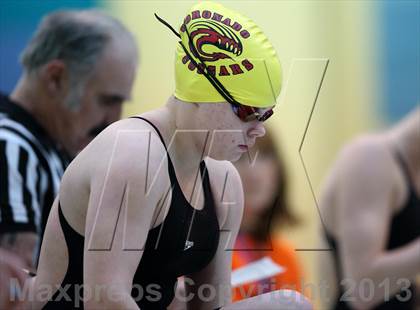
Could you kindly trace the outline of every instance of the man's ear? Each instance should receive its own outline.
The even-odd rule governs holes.
[[[44,81],[48,90],[52,95],[56,95],[61,96],[67,91],[68,87],[68,69],[66,65],[63,61],[59,60],[52,60],[46,64],[42,70],[42,78]]]

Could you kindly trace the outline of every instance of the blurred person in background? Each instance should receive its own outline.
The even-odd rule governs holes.
[[[119,21],[97,10],[56,11],[44,17],[34,35],[24,50],[20,58],[24,71],[18,83],[10,95],[0,94],[0,267],[2,299],[0,306],[7,301],[4,288],[9,285],[9,276],[17,276],[20,272],[13,264],[31,270],[34,266],[37,246],[41,239],[49,212],[54,199],[58,192],[60,180],[70,160],[104,128],[121,117],[122,103],[130,97],[137,66],[137,48],[134,38]]]
[[[333,250],[332,255],[328,260],[324,251],[321,255],[320,277],[330,281],[338,291],[335,297],[329,300],[331,309],[415,309],[415,300],[416,292],[414,278],[420,274],[420,107],[418,107],[390,130],[379,133],[365,135],[352,142],[341,151],[326,181],[321,201],[321,214],[326,229],[325,240]]]
[[[293,245],[288,241],[275,233],[275,228],[287,224],[294,225],[298,223],[296,216],[292,213],[287,197],[288,186],[287,173],[283,159],[274,141],[272,132],[267,130],[266,135],[257,141],[250,155],[245,153],[235,165],[241,177],[245,197],[244,214],[233,254],[232,262],[233,270],[264,257],[268,256],[275,262],[283,267],[285,271],[275,276],[257,282],[244,285],[234,289],[234,299],[237,300],[261,294],[271,290],[288,288],[300,291],[303,275],[301,266]]]

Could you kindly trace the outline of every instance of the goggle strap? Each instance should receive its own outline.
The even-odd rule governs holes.
[[[224,98],[226,100],[230,103],[236,104],[240,104],[233,97],[229,92],[217,78],[213,75],[208,72],[208,69],[204,61],[196,49],[193,43],[190,35],[188,31],[187,27],[185,27],[190,46],[192,46],[193,50],[200,62],[204,67],[205,68],[205,72],[203,72],[208,80],[212,83],[213,87],[216,83],[219,86],[215,88]],[[193,60],[193,59],[181,42],[181,46],[182,45],[185,52],[187,54],[189,58]],[[196,63],[194,63],[197,67],[198,70],[200,70],[200,66],[199,68]]]
[[[217,79],[213,79],[213,76],[207,72],[207,68],[205,67],[206,70],[204,70],[198,66],[197,62],[193,59],[186,49],[182,42],[179,42],[187,56],[189,57],[191,62],[196,66],[198,70],[201,70],[203,74],[212,85],[226,101],[230,103],[237,104],[234,100],[234,99],[229,96],[230,95],[223,86],[218,83],[220,83]]]
[[[177,37],[181,39],[181,36],[171,25],[161,18],[155,13],[154,14],[155,16],[158,20],[159,21],[171,30]]]

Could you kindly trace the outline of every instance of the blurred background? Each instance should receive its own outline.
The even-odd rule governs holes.
[[[293,243],[302,262],[307,283],[318,283],[319,279],[316,273],[316,260],[323,257],[317,241],[322,222],[316,204],[323,180],[340,147],[359,133],[379,130],[392,124],[419,104],[420,68],[420,5],[418,1],[218,1],[250,17],[263,29],[277,51],[283,67],[283,88],[274,115],[266,124],[273,130],[275,142],[281,145],[290,179],[290,200],[302,222],[299,226],[282,231],[282,227],[278,227],[279,232]],[[13,89],[21,72],[18,57],[43,15],[54,10],[68,8],[100,8],[121,19],[137,38],[141,54],[139,74],[136,81],[132,102],[125,105],[124,116],[141,113],[164,104],[174,89],[173,66],[174,54],[177,38],[153,17],[155,12],[178,28],[188,9],[197,1],[101,1],[97,0],[69,1],[2,0],[0,6],[0,91],[8,93]]]

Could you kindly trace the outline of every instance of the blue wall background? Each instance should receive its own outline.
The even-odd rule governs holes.
[[[381,24],[379,29],[383,29],[382,38],[383,45],[382,66],[383,77],[381,78],[384,103],[384,112],[388,121],[395,121],[411,110],[416,104],[420,104],[420,1],[381,1]]]

